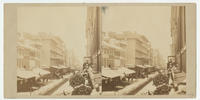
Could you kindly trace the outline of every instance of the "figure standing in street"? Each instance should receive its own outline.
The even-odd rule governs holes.
[[[88,61],[88,59],[85,63],[84,61],[83,67],[83,71],[86,71],[84,70],[88,69],[89,64]]]
[[[171,79],[171,83],[173,86],[174,82],[174,74],[175,66],[171,59],[170,59],[168,63],[167,64],[168,75],[169,81],[169,83]]]
[[[90,63],[87,59],[86,61],[83,65],[83,71],[84,75],[82,76],[84,76],[86,80],[86,84],[90,86],[91,86],[92,90],[93,88],[92,79],[93,75],[92,64],[90,60]]]

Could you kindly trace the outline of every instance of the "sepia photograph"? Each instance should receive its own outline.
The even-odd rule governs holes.
[[[14,98],[57,97],[67,98],[72,97],[110,97],[114,98],[119,97],[140,97],[144,98],[148,97],[183,98],[196,96],[196,56],[195,52],[196,30],[196,4],[100,4],[51,4],[5,4],[4,9],[4,52],[4,85],[5,97]]]
[[[16,48],[17,52],[17,95],[54,95],[58,96],[77,95],[98,95],[101,91],[101,76],[99,63],[100,59],[99,54],[98,55],[100,45],[99,42],[99,29],[98,25],[99,17],[98,13],[100,8],[96,7],[89,7],[83,6],[73,7],[67,6],[59,7],[45,6],[40,7],[19,7],[17,10],[17,44]]]
[[[102,94],[105,95],[185,95],[187,91],[186,88],[186,43],[185,20],[185,6],[104,6],[104,12],[102,16],[102,38],[103,36],[102,45],[103,56],[102,75]]]

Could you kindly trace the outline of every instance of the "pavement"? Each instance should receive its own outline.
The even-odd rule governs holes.
[[[176,73],[174,77],[175,77],[174,82],[177,86],[178,84],[177,88],[178,86],[178,90],[176,92],[174,88],[172,88],[169,94],[170,95],[182,95],[186,94],[186,74],[183,72],[179,73]]]
[[[137,93],[136,95],[150,95],[151,94],[152,96],[153,91],[156,90],[156,87],[154,86],[152,81],[148,84]],[[178,87],[178,91],[175,91],[175,90],[173,87],[169,93],[169,95],[185,95],[186,91],[186,85],[179,85]]]
[[[64,80],[62,79],[58,79],[56,80],[49,80],[49,81],[46,85],[39,88],[39,89],[32,92],[18,92],[17,95],[20,96],[25,96],[38,95],[43,95],[44,94],[49,90],[54,87],[55,87],[56,84],[58,84]]]
[[[138,92],[150,82],[151,82],[153,78],[154,78],[158,75],[157,71],[156,73],[151,74],[147,77],[149,78],[140,79],[136,82],[130,85],[119,91],[119,94],[124,95],[128,95],[126,94],[130,95],[134,95]]]
[[[141,89],[136,95],[150,95],[155,89],[156,91],[156,87],[154,86],[152,80],[151,82]],[[169,95],[184,95],[186,92],[186,84],[180,84],[178,85],[178,89],[176,92],[174,88],[173,87],[169,93]],[[185,83],[185,73],[176,73],[175,76],[175,82],[176,84],[181,83]]]
[[[153,84],[153,81],[152,81],[149,83],[138,92],[134,95],[149,95],[153,93],[154,90],[155,92],[156,88]]]
[[[40,87],[39,89],[32,92],[20,92],[16,94],[19,96],[28,96],[35,95],[33,96],[42,95],[50,95],[56,91],[59,86],[60,88],[60,84],[61,85],[67,81],[69,76],[71,75],[67,75],[65,76],[63,77],[65,78],[53,80],[49,80],[49,83],[48,81],[47,85]]]
[[[52,92],[52,95],[57,96],[64,96],[71,95],[72,91],[73,91],[73,87],[70,86],[69,81],[67,81],[59,87],[53,94]],[[96,95],[100,95],[100,92],[97,92],[96,89],[93,89],[91,95],[95,95],[96,97]],[[98,83],[98,82],[97,81],[97,83]]]
[[[44,86],[39,89],[32,92],[23,92],[17,93],[17,95],[22,96],[39,95],[53,95],[57,96],[66,95],[71,95],[71,93],[73,90],[73,88],[69,85],[69,81],[68,80],[70,76],[71,75],[67,75],[63,77],[65,78],[54,80],[49,80],[49,82]],[[125,87],[124,88],[117,91],[105,91],[101,93],[104,96],[109,95],[128,95],[126,94],[133,95],[148,95],[148,92],[151,92],[155,90],[155,88],[153,85],[152,80],[156,75],[157,77],[158,73],[155,73],[150,75],[148,76],[150,77],[142,79],[138,79],[134,80],[131,84]],[[181,85],[179,86],[178,87],[178,91],[176,91],[173,89],[172,88],[169,95],[171,95],[184,94],[186,90],[186,85]],[[175,83],[177,83],[184,82],[185,78],[185,74],[183,73],[179,73],[175,74]],[[101,94],[94,89],[91,94],[92,95],[99,95]]]
[[[183,82],[185,82],[186,76],[187,75],[183,72],[179,73],[177,73],[173,76],[176,77],[174,79],[174,83],[178,83],[176,84]]]
[[[175,91],[175,90],[173,87],[169,93],[169,95],[185,95],[186,93],[186,85],[179,85],[178,87],[178,91]]]
[[[69,84],[69,81],[66,82],[57,89],[52,95],[59,96],[60,96],[64,95],[65,92],[65,96],[66,95],[71,95],[72,90],[73,92],[73,86],[72,88]]]
[[[106,96],[106,95],[110,96],[111,95],[134,95],[138,92],[150,82],[151,82],[154,77],[158,75],[157,71],[156,73],[151,74],[147,77],[149,78],[139,79],[135,79],[137,80],[133,81],[133,83],[129,85],[118,91],[106,91],[102,92],[102,95]]]

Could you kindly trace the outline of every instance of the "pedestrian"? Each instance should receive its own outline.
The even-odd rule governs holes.
[[[89,65],[89,63],[87,59],[85,63],[84,61],[83,67],[83,71],[86,71],[88,69]]]
[[[83,75],[85,78],[87,85],[91,86],[91,88],[93,88],[92,79],[94,75],[93,76],[92,63],[88,61],[90,60],[85,60],[87,61],[83,64]]]
[[[174,73],[175,69],[176,69],[174,64],[171,59],[170,59],[167,65],[168,74],[169,82],[170,83],[172,84],[170,85],[174,85]],[[171,79],[171,83],[170,81]]]
[[[170,58],[167,64],[167,68],[168,74],[167,72],[168,78],[170,78],[171,68],[172,64],[172,60]]]

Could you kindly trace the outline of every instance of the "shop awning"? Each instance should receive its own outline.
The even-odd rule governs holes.
[[[37,77],[40,76],[36,74],[31,71],[21,70],[17,70],[17,77],[24,79],[29,79],[30,78]]]
[[[45,68],[46,69],[50,68],[50,67],[46,65],[42,65],[41,68]]]
[[[131,70],[127,68],[123,67],[119,68],[117,71],[121,74],[125,74],[123,73],[128,74],[130,74],[137,73],[133,70]]]
[[[70,68],[62,65],[61,65],[58,67],[62,69],[68,68]]]
[[[62,69],[62,67],[54,66],[50,66],[53,68],[58,69]]]
[[[116,71],[118,70],[114,70],[107,68],[103,68],[102,71],[102,76],[105,77],[112,78],[119,77],[121,74]]]
[[[149,65],[145,65],[146,68],[150,68],[154,66]]]
[[[21,78],[17,77],[17,81],[20,81],[24,79]]]
[[[147,68],[145,66],[141,65],[136,65],[136,67],[145,68]]]
[[[40,68],[34,68],[33,71],[35,74],[41,75],[45,75],[50,74],[50,72],[42,69]]]

